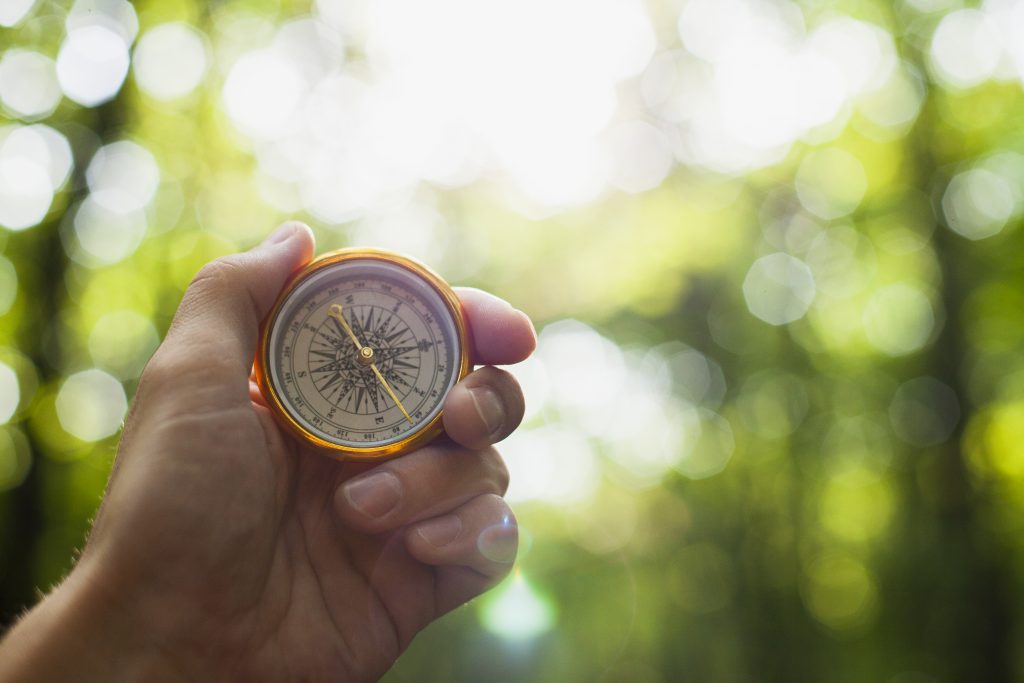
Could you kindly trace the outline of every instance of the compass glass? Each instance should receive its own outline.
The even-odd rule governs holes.
[[[392,445],[428,428],[440,413],[446,394],[459,379],[462,351],[458,324],[445,299],[429,281],[403,264],[371,258],[355,258],[328,264],[299,279],[283,299],[271,324],[265,359],[269,378],[281,409],[304,431],[344,448],[368,450]]]

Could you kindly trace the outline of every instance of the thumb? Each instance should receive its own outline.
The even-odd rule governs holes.
[[[210,262],[200,270],[186,291],[164,343],[164,351],[179,359],[187,357],[202,364],[216,365],[228,370],[238,369],[244,378],[248,376],[258,338],[260,322],[268,313],[289,275],[311,259],[315,241],[309,227],[299,222],[289,222],[281,226],[262,243],[248,252],[231,255]]]

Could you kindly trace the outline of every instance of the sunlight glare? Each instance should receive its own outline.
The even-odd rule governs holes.
[[[485,628],[492,633],[509,640],[518,641],[528,640],[541,635],[550,630],[555,624],[555,610],[552,602],[538,593],[525,578],[520,571],[516,571],[506,582],[484,600],[480,617]]]
[[[365,7],[345,9],[325,0],[317,4],[318,16],[347,36],[364,34],[369,71],[349,69],[333,46],[323,46],[318,64],[334,62],[336,69],[311,69],[302,44],[320,41],[320,22],[304,19],[281,28],[270,46],[243,54],[229,73],[223,94],[227,112],[237,128],[251,138],[271,145],[256,145],[262,167],[276,177],[298,183],[307,208],[320,219],[334,223],[347,221],[392,202],[395,193],[408,192],[425,180],[447,186],[464,185],[482,176],[498,180],[513,198],[525,198],[523,206],[562,207],[591,201],[612,182],[630,192],[647,190],[665,176],[672,162],[667,139],[652,128],[627,128],[603,138],[619,106],[617,85],[643,71],[657,44],[649,18],[640,0],[610,0],[595,6],[583,0],[529,1],[513,4],[448,0],[428,5],[412,0],[384,0]],[[643,153],[635,157],[622,153],[615,136],[642,137]],[[285,35],[287,30],[308,37],[298,42]]]
[[[223,95],[226,111],[237,127],[244,133],[258,139],[278,139],[296,124],[296,118],[301,111],[306,85],[301,75],[291,62],[275,51],[266,49],[244,54],[232,67],[225,83]]]
[[[586,436],[575,429],[551,426],[534,429],[520,429],[501,444],[512,477],[506,499],[517,502],[536,500],[559,506],[585,503],[595,494],[600,480],[600,471],[593,448]]]

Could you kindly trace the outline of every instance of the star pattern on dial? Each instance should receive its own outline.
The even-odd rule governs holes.
[[[388,443],[420,428],[436,415],[459,370],[455,357],[458,346],[448,343],[458,337],[457,329],[441,298],[429,288],[412,286],[398,278],[353,277],[329,281],[302,293],[284,311],[283,331],[276,346],[284,394],[293,417],[328,440],[359,446],[365,443]]]

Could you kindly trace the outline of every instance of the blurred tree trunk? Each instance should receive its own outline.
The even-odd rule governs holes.
[[[22,333],[20,347],[31,359],[37,371],[41,387],[53,387],[63,379],[65,348],[59,315],[65,304],[66,284],[69,260],[61,238],[61,223],[71,219],[71,211],[65,211],[17,237],[20,261],[34,264],[37,282],[22,283],[20,297],[31,293],[30,318]],[[3,563],[4,590],[0,592],[0,626],[9,626],[24,611],[36,603],[42,593],[52,586],[40,585],[41,540],[47,532],[46,500],[47,478],[64,465],[47,459],[44,446],[30,428],[25,430],[32,453],[32,466],[24,482],[10,493],[5,518],[8,522],[8,546],[13,552],[7,553]],[[120,95],[112,101],[93,110],[84,110],[79,117],[89,121],[71,120],[88,127],[102,145],[123,126],[127,112]],[[68,208],[73,209],[88,193],[85,172],[94,150],[69,136],[72,143],[75,164],[68,186]],[[68,548],[69,563],[75,548]],[[59,130],[62,122],[51,122]],[[74,547],[81,548],[84,538]]]
[[[940,295],[946,319],[939,336],[924,358],[924,371],[952,388],[960,400],[961,418],[950,439],[928,451],[912,452],[904,480],[907,508],[904,547],[892,551],[898,571],[891,600],[904,630],[899,641],[912,646],[911,661],[921,661],[926,652],[934,658],[921,668],[945,681],[1013,681],[1010,641],[1012,618],[1006,573],[997,551],[986,545],[978,514],[979,494],[971,486],[961,446],[965,422],[973,410],[963,378],[966,341],[961,317],[966,292],[971,290],[971,281],[983,274],[983,264],[973,258],[972,245],[948,229],[939,215],[933,241],[941,274]],[[938,129],[934,100],[929,100],[908,142],[917,186],[932,198],[936,213],[940,213],[939,200],[946,181],[932,152]]]

